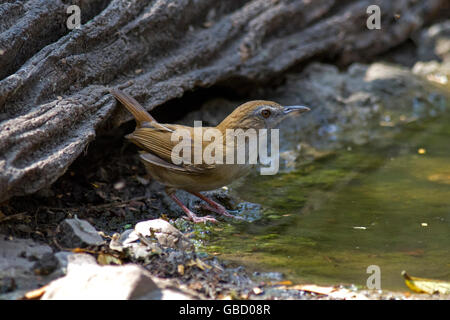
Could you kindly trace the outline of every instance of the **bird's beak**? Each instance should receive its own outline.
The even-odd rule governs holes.
[[[284,110],[284,114],[289,114],[293,112],[298,113],[298,114],[307,112],[311,110],[309,107],[303,106],[285,106],[283,112]]]

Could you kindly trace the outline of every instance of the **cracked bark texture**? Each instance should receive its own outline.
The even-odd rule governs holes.
[[[0,201],[16,196],[32,193],[53,183],[83,151],[99,129],[114,126],[132,118],[122,110],[116,110],[117,103],[108,92],[109,87],[122,87],[150,110],[193,89],[239,79],[258,82],[282,73],[291,67],[316,58],[326,58],[345,63],[367,59],[403,42],[446,5],[446,0],[386,0],[350,1],[316,0],[312,1],[264,0],[242,1],[180,0],[175,1],[103,0],[31,0],[27,1],[6,2],[0,3]],[[366,9],[372,3],[381,7],[381,30],[367,30],[366,25]],[[71,31],[66,28],[67,6],[77,4],[81,7],[82,27]]]

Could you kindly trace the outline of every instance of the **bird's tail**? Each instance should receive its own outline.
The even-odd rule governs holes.
[[[132,97],[124,92],[118,89],[112,88],[114,89],[110,89],[110,93],[119,101],[123,104],[126,108],[134,117],[137,123],[138,127],[140,127],[142,123],[147,122],[151,123],[156,121],[144,108],[141,104]]]

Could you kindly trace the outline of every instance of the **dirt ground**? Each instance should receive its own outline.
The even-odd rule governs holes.
[[[108,236],[125,231],[140,221],[161,218],[171,221],[181,218],[183,212],[170,209],[164,200],[163,189],[159,184],[148,180],[144,167],[139,161],[136,147],[122,137],[133,129],[134,124],[129,123],[100,137],[90,144],[84,155],[74,162],[66,174],[48,189],[26,197],[14,198],[0,206],[1,220],[0,233],[12,238],[28,238],[51,245],[55,253],[64,249],[58,243],[57,225],[66,218],[77,217],[88,221],[98,230]],[[282,279],[282,275],[274,273],[251,273],[243,267],[223,261],[219,258],[196,252],[187,253],[177,250],[167,249],[145,261],[129,259],[122,262],[132,262],[141,264],[155,276],[168,279],[185,286],[203,298],[262,299],[333,299],[340,298],[296,289],[290,289]],[[438,296],[420,295],[412,295],[401,293],[363,291],[341,287],[348,299],[352,293],[354,298],[383,299],[438,299]],[[178,264],[185,264],[198,258],[214,267],[207,270],[195,266],[187,267],[181,275],[177,268]],[[186,222],[183,230],[188,234],[193,224]],[[2,288],[3,294],[9,290]]]

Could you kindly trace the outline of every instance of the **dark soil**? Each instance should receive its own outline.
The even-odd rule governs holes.
[[[178,211],[168,209],[164,202],[164,191],[162,186],[155,182],[149,181],[144,168],[138,158],[138,149],[122,137],[133,130],[135,124],[131,122],[121,127],[99,137],[89,146],[84,155],[78,158],[61,178],[49,188],[30,196],[13,198],[0,205],[0,233],[15,238],[29,238],[47,243],[55,252],[71,248],[63,248],[58,244],[57,227],[60,222],[75,215],[80,219],[85,219],[108,237],[133,227],[139,221],[161,218],[174,221],[184,215]],[[145,261],[134,261],[129,257],[122,262],[135,262],[145,266],[153,275],[164,278],[175,278],[205,297],[216,298],[232,293],[237,298],[247,295],[256,284],[252,281],[242,267],[227,264],[205,254],[187,253],[171,249],[167,249]],[[214,267],[205,271],[195,266],[187,267],[181,275],[176,268],[180,264],[186,264],[199,257]],[[109,250],[105,247],[99,250]]]

